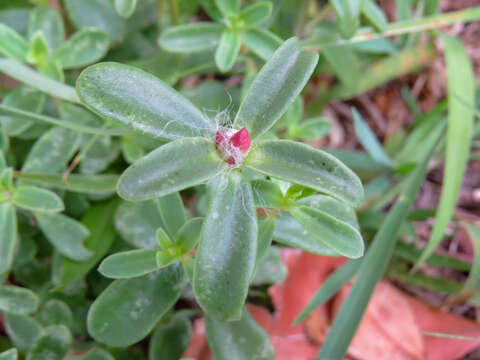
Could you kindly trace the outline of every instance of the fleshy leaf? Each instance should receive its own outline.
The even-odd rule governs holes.
[[[180,359],[190,343],[192,332],[192,327],[190,321],[185,313],[179,312],[166,324],[162,324],[153,332],[149,346],[149,360],[164,359]]]
[[[245,162],[246,166],[264,174],[309,187],[337,198],[351,204],[360,204],[364,195],[361,181],[348,167],[331,155],[320,150],[304,144],[286,140],[268,140],[259,143],[250,152]]]
[[[203,223],[203,218],[194,218],[189,220],[179,229],[176,240],[176,246],[179,247],[182,253],[185,254],[191,251],[195,246],[198,242],[200,238],[202,225]]]
[[[0,53],[12,58],[21,62],[25,61],[27,54],[29,50],[29,45],[27,41],[13,29],[3,24],[0,24]]]
[[[197,23],[181,25],[169,28],[163,31],[159,39],[159,43],[161,47],[170,52],[187,53],[198,52],[211,49],[217,46],[220,40],[221,35],[224,29],[222,25],[206,22],[197,22]]]
[[[247,360],[255,359],[262,360],[272,360],[274,356],[274,350],[270,342],[269,336],[261,326],[254,320],[246,309],[244,309],[242,317],[239,321],[231,322],[220,322],[206,316],[206,327],[208,343],[216,359],[224,359]]]
[[[203,226],[202,237],[196,254],[193,286],[197,300],[208,316],[223,321],[240,319],[243,307],[248,291],[249,282],[254,271],[258,232],[256,215],[252,191],[249,183],[244,181],[239,173],[235,172],[221,178]]]
[[[181,196],[177,191],[168,195],[163,196],[156,200],[159,210],[160,215],[162,219],[164,226],[171,238],[175,238],[179,229],[182,227],[185,222],[185,212],[183,202]]]
[[[267,61],[271,58],[274,53],[282,44],[282,39],[273,33],[269,31],[262,29],[256,28],[247,30],[242,33],[242,40],[246,46],[263,60]]]
[[[164,145],[153,151],[129,167],[120,178],[118,185],[118,192],[120,196],[128,200],[145,200],[163,196],[207,181],[223,170],[226,165],[219,157],[212,141],[204,138],[184,138]]]
[[[222,72],[226,72],[232,68],[235,63],[237,59],[240,48],[241,42],[241,37],[239,32],[230,30],[225,30],[222,34],[215,55],[215,60],[218,67]]]
[[[0,274],[6,272],[10,267],[12,263],[14,255],[17,239],[17,221],[15,209],[11,204],[7,203],[1,203],[0,208]]]
[[[294,218],[312,235],[317,239],[340,254],[352,258],[358,258],[362,256],[364,251],[364,247],[363,240],[360,234],[355,228],[348,224],[339,220],[325,212],[307,206],[295,207],[290,211]]]
[[[39,298],[35,293],[28,289],[16,286],[8,285],[0,285],[0,310],[9,314],[22,315],[28,314],[34,312],[38,308],[39,302]]]
[[[283,114],[303,89],[311,75],[318,61],[318,54],[312,52],[302,51],[297,38],[291,38],[280,47],[263,67],[253,82],[248,91],[246,96],[241,105],[235,119],[235,125],[240,128],[245,126],[249,131],[252,139],[262,134],[271,128],[274,124]]]
[[[143,338],[150,332],[160,319],[176,302],[186,284],[182,268],[179,264],[173,264],[168,267],[138,278],[123,280],[115,280],[94,302],[90,308],[87,319],[88,332],[95,340],[114,347],[125,347],[135,343]]]
[[[259,1],[261,2],[254,3],[244,8],[240,13],[240,19],[244,21],[247,27],[256,27],[262,24],[267,21],[271,14],[273,9],[272,3],[268,1]]]
[[[173,89],[156,77],[142,70],[129,66],[117,63],[101,63],[91,66],[83,71],[77,81],[77,92],[82,102],[96,113],[106,118],[116,121],[154,137],[172,139],[202,135],[213,133],[213,124],[189,101]]]
[[[43,233],[56,249],[65,256],[73,260],[81,261],[86,260],[93,254],[83,246],[83,242],[89,235],[89,230],[84,225],[79,222],[61,214],[35,213],[36,217]]]
[[[158,269],[156,259],[156,254],[158,250],[154,249],[137,249],[139,250],[134,250],[117,253],[109,256],[101,262],[99,269],[99,272],[106,277],[116,279],[123,279],[141,276],[152,272]]]
[[[64,210],[63,200],[56,194],[50,191],[32,186],[19,186],[15,191],[12,200],[15,205],[28,210],[43,212],[59,212]]]
[[[134,12],[137,4],[137,0],[115,0],[115,8],[118,14],[124,18],[129,18]]]
[[[44,329],[36,341],[31,351],[25,360],[45,360],[47,354],[48,358],[51,359],[59,360],[63,359],[72,344],[72,336],[68,328],[63,325],[54,325],[56,326],[51,326]]]
[[[107,35],[103,30],[91,28],[87,28],[79,31],[74,34],[55,51],[53,55],[53,59],[59,62],[63,68],[67,69],[78,68],[88,65],[97,61],[105,55],[108,49],[109,43],[109,39]]]

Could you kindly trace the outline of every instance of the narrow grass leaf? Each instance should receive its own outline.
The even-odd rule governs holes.
[[[357,138],[373,159],[379,163],[389,167],[393,167],[393,162],[390,158],[385,152],[381,144],[373,132],[367,124],[363,119],[359,112],[354,108],[352,112],[353,112],[354,125],[357,136]]]
[[[448,75],[448,120],[446,153],[445,172],[440,200],[434,225],[427,245],[414,269],[418,269],[435,250],[441,242],[447,227],[452,218],[455,208],[462,181],[467,165],[472,135],[475,95],[475,79],[471,61],[462,43],[458,38],[451,36],[443,36],[442,41],[445,47],[445,52]],[[461,97],[469,106],[465,105],[456,99]]]
[[[351,280],[359,269],[362,259],[357,259],[355,260],[351,260],[346,263],[329,276],[328,278],[317,291],[306,307],[302,311],[295,319],[292,325],[296,325],[304,321],[314,310],[328,301],[340,290],[340,288]]]
[[[382,224],[364,258],[357,274],[357,278],[347,298],[343,304],[330,330],[317,359],[340,359],[344,357],[363,316],[376,285],[385,272],[393,253],[399,229],[406,218],[409,209],[417,195],[428,168],[429,161],[439,140],[435,144],[410,176],[405,190],[400,196],[385,220]]]

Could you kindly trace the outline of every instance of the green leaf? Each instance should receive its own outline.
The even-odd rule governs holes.
[[[30,51],[27,55],[27,62],[38,65],[39,71],[42,72],[40,69],[46,64],[48,57],[48,45],[46,40],[42,32],[37,32],[31,39]],[[44,75],[48,75],[45,72]]]
[[[50,191],[32,186],[19,186],[15,191],[12,200],[13,204],[26,210],[42,212],[59,212],[64,210],[64,205],[62,199],[56,194]]]
[[[108,352],[100,348],[96,347],[95,347],[83,354],[78,356],[68,355],[63,359],[65,360],[115,360],[115,358]]]
[[[125,136],[122,140],[122,154],[125,160],[130,164],[131,164],[138,160],[145,155],[145,152],[142,146],[136,141],[134,137],[129,137]]]
[[[0,71],[19,81],[48,94],[54,97],[64,100],[76,103],[80,102],[74,88],[52,79],[35,71],[29,67],[18,62],[12,59],[8,59],[0,58]]]
[[[0,53],[4,54],[5,56],[10,57],[18,61],[23,62],[26,60],[26,57],[30,47],[28,42],[20,35],[16,31],[9,27],[5,25],[0,23]]]
[[[287,275],[287,268],[283,262],[279,248],[275,246],[270,246],[267,251],[257,269],[255,276],[252,280],[252,285],[280,284],[284,281]]]
[[[258,232],[256,214],[252,191],[249,183],[244,181],[239,173],[235,172],[221,178],[203,226],[201,240],[196,253],[193,286],[197,300],[208,316],[223,321],[240,320],[243,306],[248,292],[249,282],[253,274],[255,263]]]
[[[45,96],[41,93],[24,86],[19,86],[4,97],[2,105],[36,113],[40,113],[42,110],[45,103]],[[10,136],[15,136],[20,134],[29,129],[33,124],[30,120],[13,114],[7,114],[2,117],[2,125],[5,132]]]
[[[480,227],[470,223],[464,223],[465,228],[469,235],[473,244],[474,250],[474,260],[470,271],[468,277],[467,281],[465,281],[462,291],[462,294],[473,294],[473,301],[478,304],[478,300],[480,292],[480,231]]]
[[[314,118],[308,119],[302,122],[297,129],[295,134],[297,138],[312,141],[316,140],[323,136],[327,135],[330,131],[332,126],[331,122],[328,118],[320,117],[316,117]]]
[[[17,349],[14,348],[0,353],[0,360],[17,360],[18,358],[18,353]]]
[[[118,14],[124,18],[129,18],[134,12],[137,4],[137,0],[115,0],[115,8]]]
[[[336,252],[350,258],[358,258],[362,256],[364,251],[364,246],[362,238],[360,234],[355,228],[348,224],[339,220],[325,212],[320,211],[314,208],[305,206],[301,206],[290,211],[294,218],[313,236],[318,240],[322,242]]]
[[[157,247],[156,234],[157,229],[163,226],[163,224],[157,203],[154,201],[146,201],[136,203],[124,202],[119,206],[115,216],[115,227],[124,240],[132,246],[140,248],[153,248]]]
[[[164,252],[169,251],[175,244],[167,233],[162,228],[158,228],[156,234],[155,232],[155,236],[157,240],[157,244],[161,247]],[[159,257],[163,259],[163,255]]]
[[[96,28],[104,30],[114,43],[121,41],[126,34],[127,28],[125,20],[118,15],[114,6],[113,1],[107,0],[65,0],[64,3],[65,9],[70,20],[77,29]]]
[[[11,204],[7,203],[0,203],[0,229],[3,229],[0,232],[0,274],[4,273],[9,270],[12,264],[16,246],[17,240],[17,221],[15,209]]]
[[[414,269],[418,269],[434,251],[442,241],[445,231],[453,216],[468,160],[472,135],[475,97],[475,79],[471,60],[462,43],[458,38],[451,36],[443,36],[442,41],[445,47],[445,53],[448,75],[448,121],[447,134],[446,157],[444,177],[441,195],[434,226],[431,233],[429,241]]]
[[[129,167],[122,175],[118,184],[118,192],[120,196],[128,200],[145,200],[163,196],[207,181],[219,173],[226,167],[226,163],[221,160],[212,141],[204,138],[183,138],[164,145],[153,151]]]
[[[301,143],[285,140],[269,140],[256,143],[256,147],[251,150],[245,161],[246,166],[267,175],[275,177],[311,188],[325,193],[351,204],[360,204],[364,196],[362,184],[358,177],[347,167],[334,157],[320,150]]]
[[[354,209],[347,205],[335,199],[328,196],[318,195],[314,195],[303,198],[298,201],[298,204],[310,207],[326,213],[340,221],[344,222],[348,224],[358,230],[360,230],[357,219]]]
[[[42,34],[48,47],[48,52],[53,52],[64,41],[65,33],[62,18],[59,12],[45,7],[37,7],[31,12],[28,30],[28,37],[31,41],[38,33]]]
[[[273,4],[269,1],[261,1],[247,6],[241,11],[239,16],[240,20],[244,21],[246,27],[253,27],[251,28],[257,27],[267,21],[271,14],[273,9]]]
[[[34,346],[26,358],[26,360],[44,360],[48,357],[49,360],[62,360],[72,345],[72,336],[68,328],[62,325],[52,326],[45,328],[41,335],[37,339]]]
[[[267,61],[271,58],[274,53],[282,44],[282,39],[273,33],[269,31],[262,29],[254,28],[242,32],[242,40],[247,47],[263,60]]]
[[[217,6],[224,16],[232,15],[237,13],[239,11],[240,7],[240,0],[215,0],[215,2]]]
[[[354,88],[361,78],[363,71],[363,65],[360,58],[352,48],[348,46],[333,46],[324,48],[323,54],[328,63],[341,81],[344,86],[348,88]]]
[[[252,192],[253,190],[254,199],[256,207],[267,208],[281,208],[286,205],[284,200],[284,196],[279,186],[273,182],[267,180],[259,179],[251,181]]]
[[[215,55],[215,60],[217,65],[221,72],[226,72],[230,70],[235,63],[237,59],[240,48],[241,42],[241,36],[239,32],[227,29],[222,33]]]
[[[74,320],[72,312],[66,303],[60,300],[54,299],[50,299],[41,307],[40,311],[36,314],[38,319],[44,326],[59,325],[64,325],[69,328],[72,328]]]
[[[66,179],[61,175],[50,174],[17,172],[15,176],[27,182],[48,187],[82,193],[97,194],[103,194],[115,192],[119,176],[111,174],[93,174],[89,175],[71,174]]]
[[[94,302],[90,308],[87,319],[88,332],[95,340],[114,347],[124,347],[134,344],[143,338],[150,332],[160,319],[176,302],[186,284],[181,264],[173,264],[168,267],[142,277],[124,280],[116,280],[109,286],[102,293]]]
[[[309,79],[318,61],[318,54],[310,52],[301,51],[297,38],[291,38],[280,47],[263,67],[251,85],[242,103],[236,116],[234,124],[239,128],[246,126],[252,139],[262,134],[271,128],[274,124],[283,114],[299,94]]]
[[[185,212],[182,198],[178,192],[175,192],[168,195],[160,197],[156,201],[162,221],[166,230],[172,239],[176,239],[175,238],[180,228],[184,225],[185,221]]]
[[[382,9],[378,6],[374,0],[363,0],[362,10],[361,8],[362,13],[375,27],[379,32],[384,32],[387,28],[388,24],[388,20]]]
[[[79,135],[71,131],[63,128],[55,127],[44,133],[35,143],[28,154],[22,167],[22,172],[43,173],[57,173],[66,169],[66,165],[77,149],[79,142]]]
[[[358,259],[354,260],[350,260],[341,267],[331,274],[318,290],[308,304],[296,318],[292,325],[296,325],[304,321],[314,310],[328,301],[347,283],[354,277],[360,266],[362,259]]]
[[[213,124],[188,100],[157,78],[139,69],[117,63],[101,63],[92,66],[83,71],[77,81],[77,91],[82,101],[95,112],[104,117],[119,122],[137,130],[148,134],[154,137],[174,139],[180,137],[194,136],[213,132]]]
[[[82,242],[90,235],[89,231],[84,225],[79,222],[61,214],[48,214],[36,213],[36,218],[43,233],[56,249],[63,255],[73,260],[82,261],[86,260],[92,256],[92,252],[86,249]]]
[[[274,351],[267,333],[252,317],[245,308],[240,320],[232,322],[219,322],[206,315],[206,325],[207,339],[214,358],[219,359],[252,360],[250,359],[267,360],[273,360],[274,355]]]
[[[363,146],[374,160],[379,163],[385,165],[389,167],[393,167],[393,162],[390,158],[385,152],[382,146],[377,138],[373,132],[370,128],[365,122],[358,111],[354,107],[353,112],[354,125],[358,140],[360,141]]]
[[[350,38],[354,36],[359,26],[360,10],[361,12],[363,0],[329,0],[330,4],[335,12],[337,18],[339,31],[344,38]]]
[[[62,68],[67,69],[71,69],[83,67],[99,60],[106,54],[109,46],[109,39],[107,35],[103,30],[87,28],[79,31],[74,34],[53,53],[52,58],[61,64]]]
[[[25,288],[9,285],[0,285],[0,310],[7,313],[17,315],[25,315],[34,312],[38,307],[40,301],[37,295],[33,292]]]
[[[345,355],[348,347],[362,318],[375,287],[384,274],[391,259],[401,224],[405,221],[410,207],[415,200],[428,168],[428,164],[440,138],[438,133],[435,143],[410,176],[406,187],[382,224],[360,265],[356,280],[347,298],[343,304],[330,330],[319,354],[318,359],[342,359]]]
[[[267,216],[258,220],[258,232],[257,245],[255,266],[257,270],[259,266],[263,262],[272,242],[276,218],[272,214],[271,216],[267,215]]]
[[[149,345],[149,360],[168,359],[180,359],[190,344],[192,332],[192,327],[190,321],[186,315],[180,312],[173,317],[169,323],[160,325],[153,333]]]
[[[186,254],[193,250],[193,249],[198,242],[200,238],[202,225],[203,225],[203,218],[194,218],[187,221],[179,230],[176,239],[176,246],[180,249],[182,254]]]
[[[29,316],[23,315],[17,315],[5,313],[4,318],[6,332],[8,336],[19,350],[23,352],[29,351],[33,346],[37,338],[39,337],[43,330],[40,324],[33,318]]]
[[[156,259],[157,249],[137,249],[139,250],[134,250],[117,253],[109,256],[103,260],[99,267],[99,272],[106,277],[116,279],[126,279],[141,276],[152,272],[158,269]]]
[[[117,208],[117,201],[112,201],[105,204],[96,204],[89,208],[82,220],[82,224],[87,228],[90,234],[84,241],[85,248],[92,252],[93,256],[82,262],[73,261],[67,258],[63,258],[62,263],[62,270],[58,285],[57,290],[61,289],[71,284],[85,276],[103,257],[107,252],[116,236],[116,233],[112,222],[114,213]]]
[[[164,31],[162,33],[158,40],[160,46],[166,50],[171,52],[186,53],[198,52],[211,49],[217,46],[220,40],[224,27],[218,24],[207,22],[196,22],[198,23],[180,25],[168,28]]]

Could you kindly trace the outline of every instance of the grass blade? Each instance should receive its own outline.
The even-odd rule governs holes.
[[[333,273],[317,291],[313,298],[297,317],[292,325],[296,325],[304,321],[310,314],[314,310],[332,298],[333,295],[355,275],[360,266],[362,259],[349,260],[345,265],[344,265]]]
[[[445,47],[445,52],[448,75],[448,95],[449,99],[448,110],[448,123],[445,170],[443,187],[434,226],[428,243],[425,249],[413,270],[417,270],[434,251],[443,239],[444,232],[452,218],[468,160],[473,126],[473,106],[475,99],[475,78],[471,61],[461,41],[457,38],[443,35],[442,40]],[[471,106],[466,106],[457,100],[458,96]]]
[[[376,235],[361,264],[357,278],[348,297],[343,304],[336,318],[317,359],[342,359],[345,355],[351,341],[361,320],[377,283],[385,272],[394,251],[398,231],[406,218],[409,209],[416,197],[427,171],[429,161],[439,141],[437,141],[411,175],[405,190],[400,196]]]

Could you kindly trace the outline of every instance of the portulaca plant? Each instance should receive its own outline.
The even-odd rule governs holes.
[[[129,201],[161,201],[165,214],[183,209],[178,191],[206,183],[212,191],[209,208],[204,220],[196,219],[185,222],[183,216],[171,230],[159,230],[157,236],[159,248],[115,254],[102,262],[100,271],[113,278],[126,278],[151,273],[141,286],[145,293],[139,301],[149,302],[149,296],[155,296],[155,291],[146,288],[151,284],[162,291],[166,299],[163,307],[173,305],[185,283],[179,261],[183,264],[198,302],[209,318],[219,321],[240,320],[251,280],[272,239],[276,214],[282,217],[283,225],[292,222],[314,238],[308,243],[292,245],[318,253],[327,253],[357,258],[363,255],[363,241],[355,225],[350,206],[359,204],[363,197],[362,184],[354,173],[333,156],[305,144],[287,140],[276,140],[266,134],[300,94],[315,68],[319,55],[301,49],[297,38],[291,38],[280,47],[263,67],[251,85],[233,120],[211,120],[179,93],[155,77],[136,68],[116,63],[100,63],[84,70],[77,81],[77,92],[82,102],[98,115],[129,127],[152,137],[171,140],[133,163],[122,175],[117,186],[118,195]],[[106,325],[105,314],[124,300],[114,295],[123,289],[128,293],[128,282],[113,283],[95,302],[90,311],[89,330],[100,341],[105,341],[104,336],[124,344],[133,342],[118,334],[118,330]],[[258,220],[256,207],[267,208],[267,221]],[[142,314],[152,317],[152,328],[162,312],[157,307],[153,316],[147,314],[142,306]],[[162,282],[176,283],[169,293],[160,286]],[[149,332],[147,324],[144,330],[135,334],[135,341]],[[196,254],[192,252],[200,234]],[[318,191],[325,195],[314,195]]]

